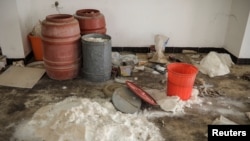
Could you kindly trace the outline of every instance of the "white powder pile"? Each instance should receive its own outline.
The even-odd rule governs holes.
[[[108,39],[100,38],[88,37],[89,38],[84,38],[85,41],[94,42],[104,42],[108,41]]]
[[[13,140],[20,141],[88,141],[133,141],[162,141],[164,140],[161,135],[158,128],[151,122],[149,122],[145,116],[138,114],[124,114],[118,111],[113,107],[112,103],[106,100],[102,99],[87,99],[72,97],[70,97],[58,103],[48,105],[39,109],[33,116],[29,121],[23,123],[18,125],[15,132],[13,136]]]

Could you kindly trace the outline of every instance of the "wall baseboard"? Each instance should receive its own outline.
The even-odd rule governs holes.
[[[232,61],[236,64],[241,65],[250,65],[250,58],[238,58],[225,49],[223,48],[205,47],[200,48],[198,47],[166,47],[165,50],[166,53],[182,53],[183,50],[190,50],[195,51],[198,53],[209,53],[210,51],[214,51],[220,53],[228,53],[231,57]],[[112,47],[112,51],[121,52],[126,52],[143,53],[148,53],[153,49],[149,47]],[[33,52],[30,52],[25,58],[15,59],[10,59],[12,58],[7,59],[7,64],[9,65],[13,63],[15,61],[23,60],[25,65],[26,64],[33,58]]]
[[[112,47],[112,51],[117,52],[126,52],[127,50],[127,52],[142,53],[149,53],[150,52],[150,48],[148,47]]]
[[[13,62],[19,61],[23,61],[25,66],[26,65],[27,65],[34,56],[33,52],[31,52],[24,58],[7,58],[7,65],[9,65],[13,64]]]
[[[231,53],[225,49],[224,48],[206,47],[198,48],[200,47],[166,47],[165,50],[166,53],[182,53],[183,50],[189,50],[196,51],[198,53],[209,53],[210,51],[214,51],[220,53],[226,53],[230,55],[232,60],[235,64],[242,65],[250,65],[250,58],[239,58],[235,56]],[[152,50],[151,49],[150,47],[112,47],[112,51],[123,52],[121,51],[126,51],[138,53],[148,53]]]

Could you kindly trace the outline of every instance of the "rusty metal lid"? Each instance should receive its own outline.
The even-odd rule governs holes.
[[[141,106],[141,99],[136,95],[134,95],[134,94],[129,88],[125,87],[120,87],[115,90],[112,96],[112,102],[115,108],[120,111],[124,113],[131,113],[131,114],[136,112],[139,111],[139,110]]]

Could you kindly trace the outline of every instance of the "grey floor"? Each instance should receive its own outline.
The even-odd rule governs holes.
[[[202,101],[202,103],[197,105],[191,105],[191,108],[188,107],[184,108],[185,114],[179,115],[166,116],[150,119],[159,129],[166,141],[175,141],[179,140],[194,141],[206,141],[207,125],[212,124],[214,120],[221,116],[225,117],[239,124],[250,124],[250,120],[245,113],[250,111],[250,82],[243,75],[250,72],[250,65],[233,65],[230,69],[231,73],[226,75],[212,78],[199,72],[196,78],[195,86],[199,86],[200,84],[198,80],[202,79],[208,84],[213,85],[208,94],[199,95],[199,97]],[[79,75],[78,77],[72,80],[59,81],[51,79],[45,74],[32,89],[15,88],[11,87],[0,86],[0,141],[6,141],[10,139],[15,129],[15,125],[24,119],[29,118],[41,107],[50,103],[54,103],[62,100],[68,97],[73,96],[88,98],[92,98],[96,97],[105,98],[110,97],[110,95],[106,95],[102,89],[107,85],[118,83],[111,79],[105,82],[99,83],[88,82]],[[164,74],[156,75],[146,72],[141,71],[132,73],[132,76],[125,78],[130,79],[138,78],[133,82],[144,88],[155,89],[160,90],[166,88],[166,82],[164,82],[165,76]],[[190,63],[190,54],[173,54],[185,62]],[[162,111],[159,107],[155,107],[143,102],[141,110],[146,109],[151,110]],[[32,101],[33,103],[28,107],[24,106],[27,101]]]

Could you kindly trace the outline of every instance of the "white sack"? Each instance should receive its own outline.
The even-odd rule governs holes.
[[[210,75],[208,76],[210,77],[221,76],[230,73],[230,69],[229,68],[233,63],[229,55],[224,53],[220,53],[214,52],[212,51],[203,58],[200,62],[199,70],[204,74]]]

